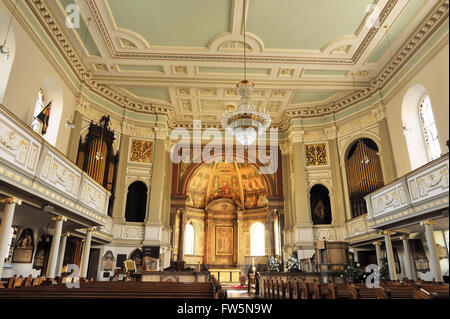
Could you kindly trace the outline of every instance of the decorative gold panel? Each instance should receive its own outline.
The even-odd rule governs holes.
[[[306,165],[309,166],[323,166],[328,165],[328,160],[326,144],[314,144],[310,145],[306,145]]]
[[[130,159],[129,157],[130,162],[148,163],[152,163],[152,159],[153,143],[149,141],[133,139],[131,143]]]

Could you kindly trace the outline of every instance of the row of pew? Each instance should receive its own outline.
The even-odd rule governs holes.
[[[259,297],[267,299],[449,299],[449,284],[421,282],[417,283],[413,282],[406,282],[402,283],[394,282],[381,282],[379,288],[369,288],[366,284],[344,283],[336,283],[330,282],[326,284],[321,284],[316,280],[310,282],[295,279],[286,281],[266,278],[259,278],[260,284]]]
[[[41,286],[44,281],[46,280],[46,276],[38,276],[34,278],[30,275],[24,278],[22,275],[20,276],[15,275],[5,280],[5,284],[4,284],[0,282],[0,288],[17,288],[24,287]]]
[[[194,283],[172,282],[157,282],[115,281],[109,282],[97,281],[84,281],[72,282],[73,285],[66,285],[63,279],[60,284],[40,284],[33,285],[33,280],[31,285],[20,284],[22,285],[9,284],[12,280],[8,281],[8,286],[0,290],[0,299],[110,299],[121,298],[119,299],[136,298],[142,299],[149,298],[182,298],[205,299],[217,299],[223,297],[223,293],[219,284],[213,277],[210,282]]]

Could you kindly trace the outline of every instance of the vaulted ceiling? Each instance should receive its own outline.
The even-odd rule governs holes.
[[[52,11],[60,26],[65,26],[67,5],[75,4],[79,6],[82,18],[79,28],[65,29],[69,40],[79,52],[97,82],[135,100],[173,108],[176,120],[180,123],[198,119],[208,122],[219,122],[226,105],[238,101],[235,85],[243,76],[243,0],[47,0],[46,4]],[[277,124],[286,111],[316,107],[344,97],[358,89],[365,88],[428,15],[440,0],[316,0],[248,0],[246,11],[248,78],[255,83],[254,103],[268,109]]]

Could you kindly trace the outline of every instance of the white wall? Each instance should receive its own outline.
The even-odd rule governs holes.
[[[407,147],[406,137],[403,134],[402,105],[406,94],[413,86],[420,85],[424,87],[430,96],[431,101],[438,132],[441,149],[444,154],[448,152],[446,142],[449,138],[449,48],[448,43],[444,48],[407,83],[386,106],[387,118],[392,144],[394,146],[393,153],[397,172],[397,176],[402,176],[411,171],[411,165]]]
[[[46,78],[51,77],[60,85],[64,104],[60,114],[51,114],[50,119],[50,124],[52,124],[52,116],[60,117],[59,125],[54,130],[58,137],[54,139],[50,139],[50,143],[53,144],[62,152],[66,154],[70,134],[70,130],[65,127],[64,122],[72,116],[76,102],[75,97],[61,77],[54,66],[31,39],[16,19],[13,19],[12,26],[15,39],[15,55],[6,91],[4,95],[2,104],[15,114],[21,120],[30,125],[33,119],[33,114],[38,93]],[[11,12],[0,2],[0,13],[4,16],[10,17]]]
[[[7,33],[9,22],[9,16],[4,15],[6,12],[0,12],[0,43],[2,46],[6,36],[8,34],[5,45],[9,52],[9,59],[4,59],[7,57],[3,55],[0,58],[0,103],[2,103],[4,94],[6,90],[7,85],[15,54],[15,37],[14,33],[12,29],[9,30],[9,33]]]

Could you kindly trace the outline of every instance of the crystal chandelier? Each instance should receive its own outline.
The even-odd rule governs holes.
[[[0,56],[3,56],[4,59],[7,60],[10,58],[10,50],[6,45],[11,25],[16,11],[17,5],[17,0],[15,2],[15,3],[13,11],[8,25],[6,33],[5,38],[2,44],[0,44]]]
[[[237,92],[241,98],[239,106],[236,108],[231,108],[224,113],[222,119],[222,126],[228,131],[233,134],[238,142],[247,147],[253,143],[266,129],[270,127],[271,122],[271,118],[267,110],[263,110],[254,106],[251,101],[251,97],[254,87],[254,83],[247,80],[246,55],[246,31],[245,27],[246,7],[246,0],[243,0],[243,16],[244,38],[244,44],[243,48],[244,52],[244,79],[237,84]]]

